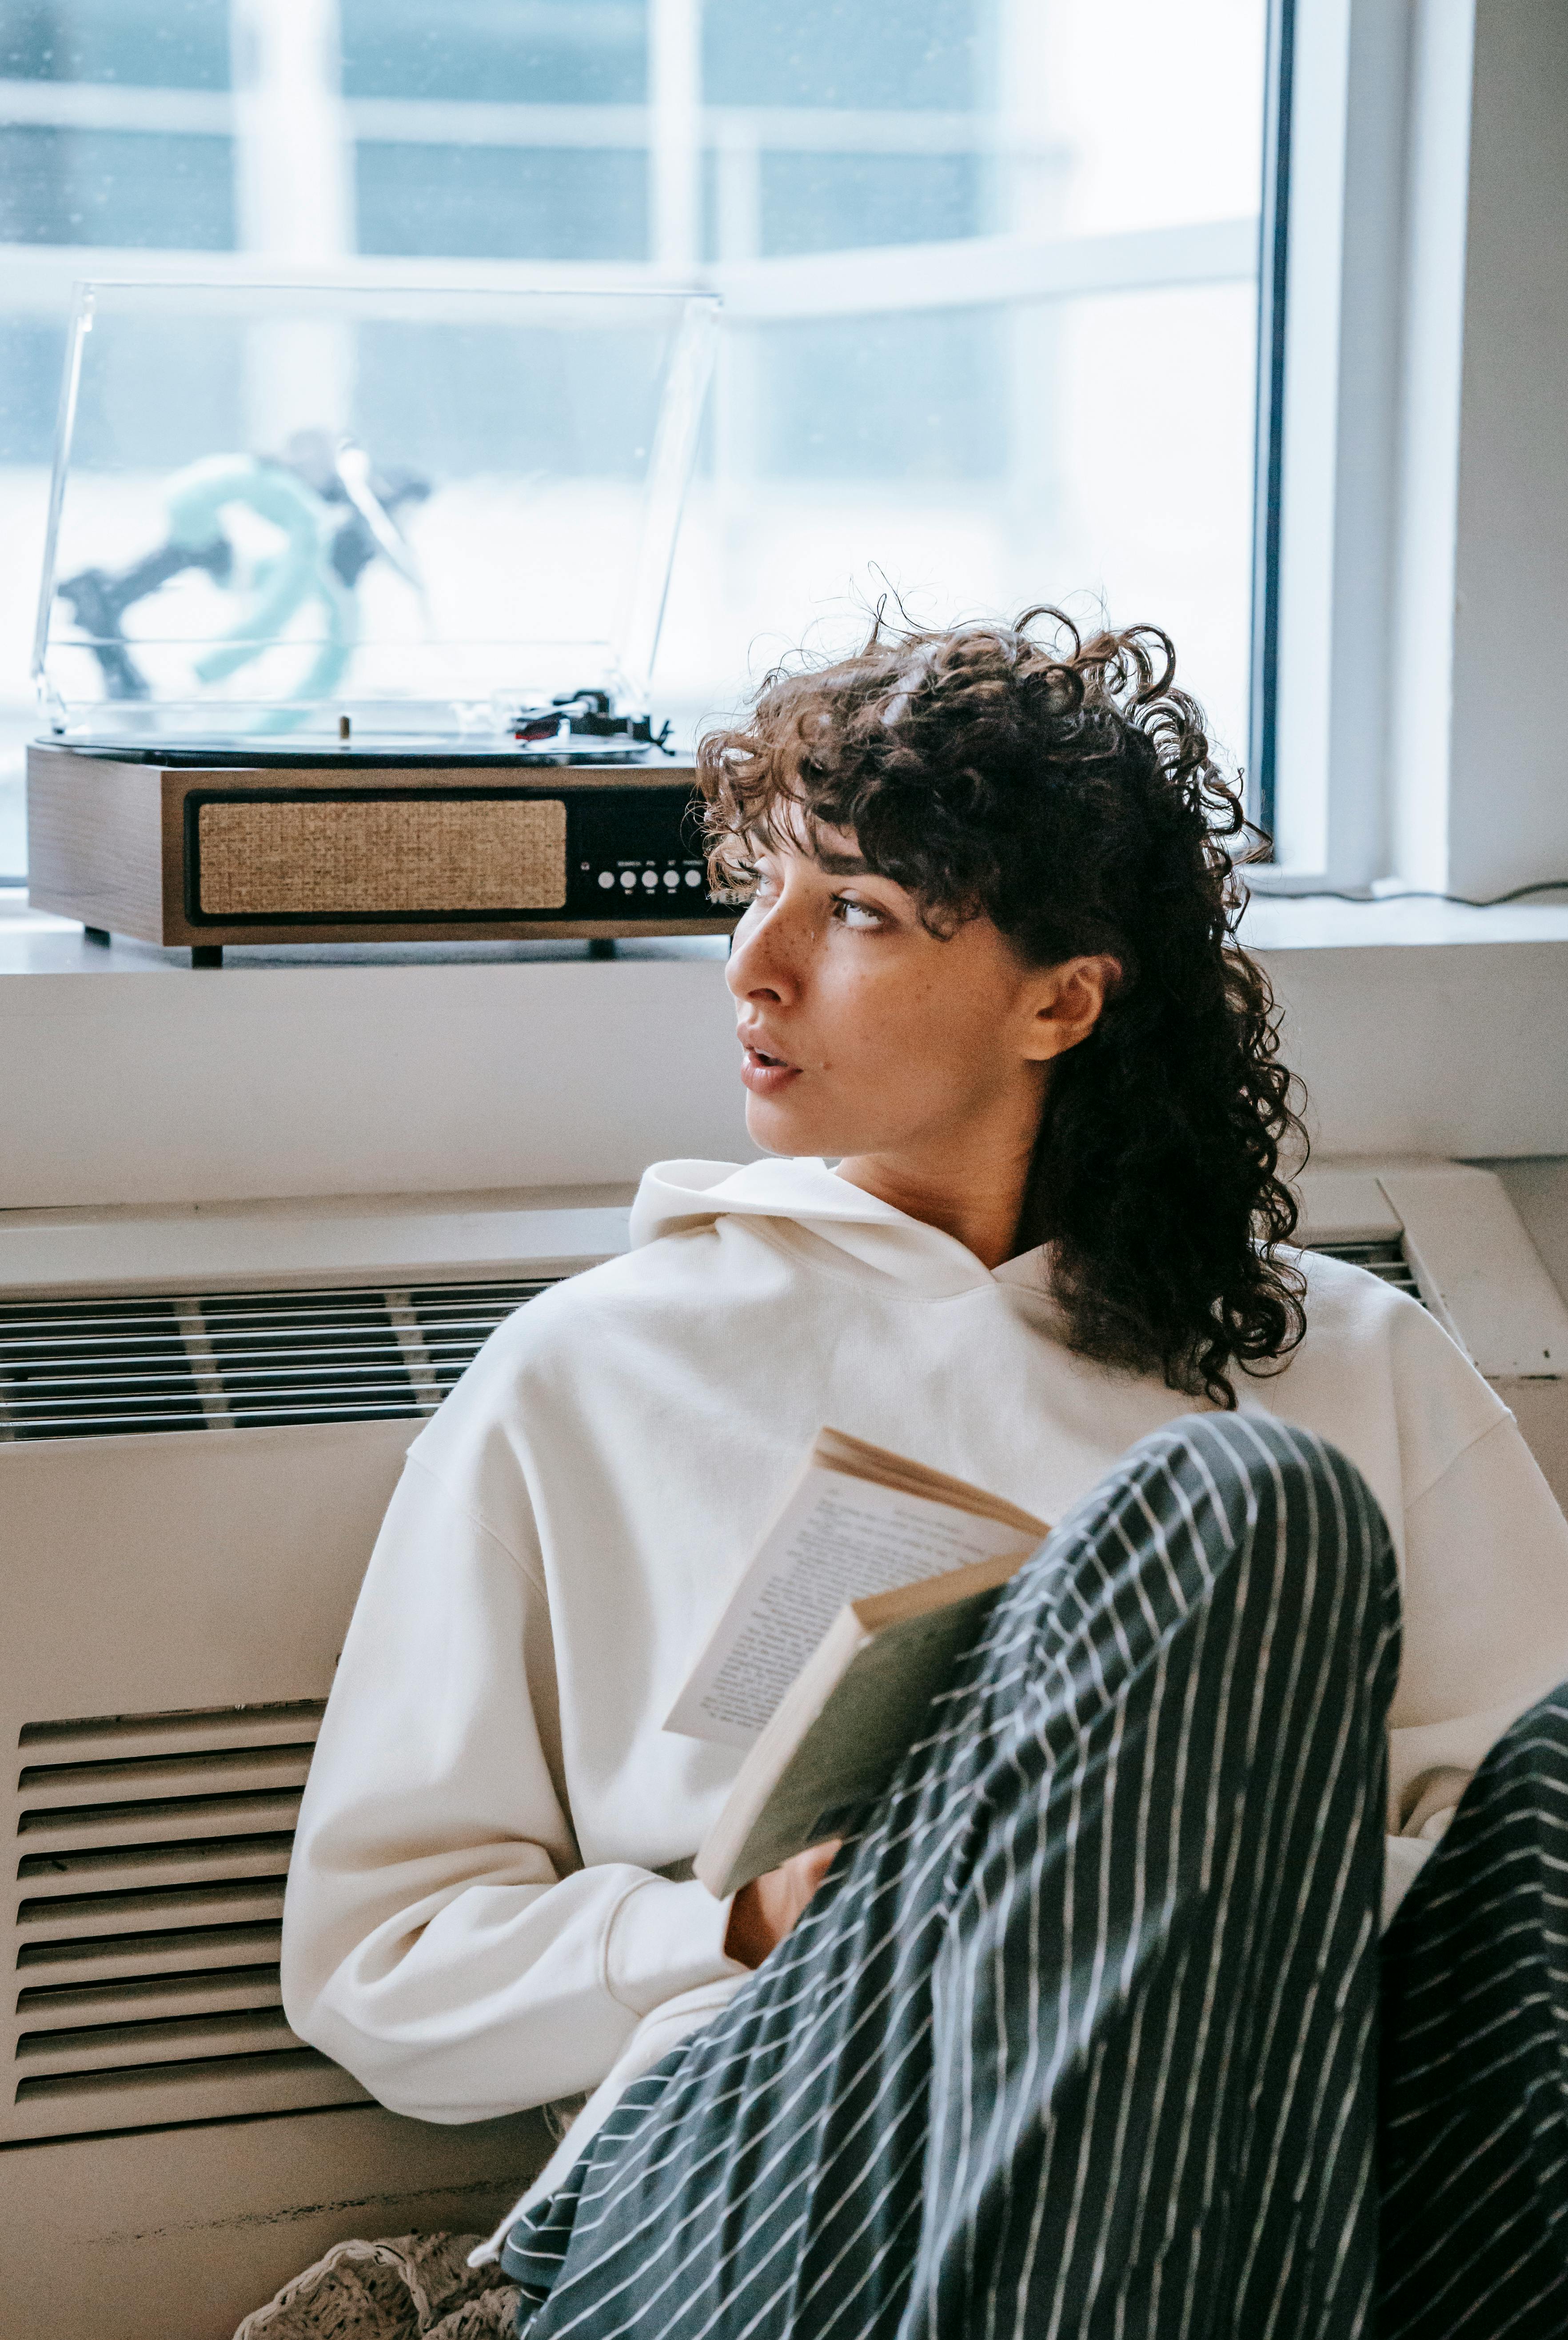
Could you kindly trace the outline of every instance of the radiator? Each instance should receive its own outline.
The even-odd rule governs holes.
[[[342,2234],[489,2224],[549,2149],[538,2117],[452,2131],[394,2118],[285,2025],[278,1988],[279,1923],[294,1815],[357,1585],[407,1444],[497,1323],[556,1282],[624,1244],[624,1209],[593,1197],[146,1214],[0,1214],[0,1514],[7,1608],[0,1651],[0,1722],[12,1752],[5,1814],[13,1881],[0,1952],[9,1981],[0,2028],[0,2174],[9,2207],[0,2260],[7,2325],[35,2340],[216,2340],[304,2262]],[[1560,1493],[1568,1492],[1568,1315],[1494,1178],[1448,1165],[1330,1165],[1307,1178],[1305,1240],[1366,1266],[1431,1306],[1514,1403]]]
[[[0,1639],[0,1723],[13,1754],[5,1790],[11,1888],[0,1948],[8,1984],[0,2018],[3,2325],[40,2340],[227,2340],[239,2318],[336,2238],[441,2226],[483,2231],[545,2158],[551,2140],[539,2115],[453,2129],[397,2118],[286,2026],[277,1981],[282,1899],[298,1802],[357,1586],[407,1445],[496,1324],[560,1279],[624,1243],[623,1208],[303,1206],[295,1210],[0,1216],[0,1540],[5,1551],[5,1629]]]

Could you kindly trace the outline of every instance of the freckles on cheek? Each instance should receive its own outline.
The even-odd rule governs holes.
[[[867,983],[845,1006],[845,1012],[824,1035],[824,1055],[832,1054],[842,1065],[874,1066],[902,1046],[909,1019],[908,996],[885,984]]]
[[[817,1073],[840,1075],[858,1086],[872,1086],[891,1076],[902,1082],[934,1046],[942,1054],[952,1006],[946,967],[925,964],[925,954],[883,938],[856,938],[861,945],[855,967],[841,964],[824,970],[805,1019],[809,1030],[809,1058]]]

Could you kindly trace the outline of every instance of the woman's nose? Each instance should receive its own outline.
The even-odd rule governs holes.
[[[726,967],[726,980],[736,1000],[755,999],[784,1004],[793,997],[799,984],[791,963],[787,920],[782,915],[783,905],[779,902],[765,911],[749,909],[735,930]]]

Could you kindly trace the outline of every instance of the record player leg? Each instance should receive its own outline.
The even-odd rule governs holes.
[[[221,968],[223,962],[223,947],[220,945],[191,947],[191,964],[194,968],[213,967]]]
[[[617,938],[613,937],[592,937],[588,939],[588,957],[591,959],[614,959],[617,956]]]
[[[109,930],[96,926],[84,925],[83,928],[84,940],[98,946],[106,947],[110,946],[112,937]]]

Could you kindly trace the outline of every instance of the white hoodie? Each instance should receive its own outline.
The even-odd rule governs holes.
[[[501,1327],[412,1451],[360,1594],[303,1800],[285,1909],[283,1971],[288,2020],[395,2110],[450,2123],[499,2115],[626,2077],[726,1998],[741,1973],[722,1950],[728,1908],[676,1879],[722,1801],[739,1754],[662,1731],[661,1721],[814,1432],[826,1423],[975,1482],[1055,1522],[1136,1440],[1194,1404],[1157,1383],[1086,1364],[1057,1339],[1039,1252],[988,1271],[959,1242],[853,1188],[817,1161],[658,1165],[641,1183],[628,1254],[541,1294]],[[1516,1714],[1568,1674],[1568,1528],[1507,1412],[1424,1310],[1364,1271],[1308,1254],[1308,1333],[1283,1373],[1236,1383],[1241,1403],[1316,1430],[1356,1462],[1384,1508],[1400,1556],[1404,1656],[1392,1720],[1391,1828],[1422,1828]],[[1395,1892],[1425,1849],[1405,1838],[1390,1860]]]

